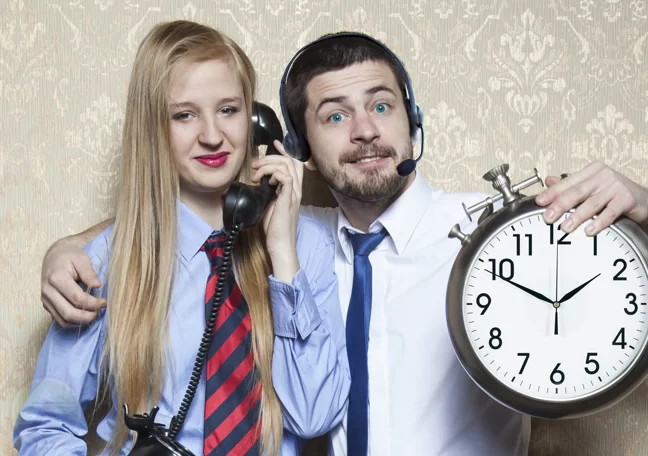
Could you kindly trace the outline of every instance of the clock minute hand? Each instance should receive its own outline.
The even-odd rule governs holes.
[[[600,273],[595,276],[587,281],[576,288],[567,293],[557,302],[562,303],[572,298],[575,295],[587,285],[599,276],[600,276]]]
[[[509,279],[504,278],[498,274],[490,271],[487,271],[505,281],[516,287],[537,298],[545,302],[552,304],[555,302],[540,293],[539,293],[531,289],[517,283],[516,283]]]

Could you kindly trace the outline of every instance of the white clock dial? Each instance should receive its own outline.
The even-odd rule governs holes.
[[[485,367],[501,382],[520,393],[536,399],[555,401],[575,400],[604,390],[621,378],[643,350],[648,334],[648,275],[645,261],[621,232],[612,226],[592,238],[583,233],[588,221],[568,236],[558,228],[562,220],[550,225],[545,224],[540,211],[515,220],[486,242],[471,266],[463,293],[463,313],[465,329],[474,350]]]

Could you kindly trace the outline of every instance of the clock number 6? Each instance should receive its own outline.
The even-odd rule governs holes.
[[[585,372],[591,375],[596,374],[599,370],[600,366],[598,362],[593,358],[599,354],[595,353],[588,353],[586,359],[586,365],[587,365],[593,364],[593,370],[590,370],[589,366],[584,368]]]
[[[557,364],[554,369],[551,373],[550,378],[551,382],[555,385],[559,385],[563,383],[565,379],[565,375],[559,368],[561,364],[562,363],[557,363]],[[558,379],[555,379],[556,376],[558,376]]]
[[[490,331],[490,335],[491,337],[489,341],[489,345],[492,349],[496,350],[502,347],[501,330],[497,327],[493,327]]]

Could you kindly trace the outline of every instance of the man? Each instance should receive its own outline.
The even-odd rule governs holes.
[[[391,53],[368,37],[339,35],[316,41],[298,54],[287,76],[284,101],[290,121],[310,152],[313,167],[319,170],[340,206],[328,209],[305,207],[302,212],[328,226],[336,241],[336,270],[340,283],[340,300],[347,327],[347,347],[352,368],[352,387],[348,417],[331,435],[330,453],[336,455],[526,455],[530,430],[529,419],[502,407],[477,388],[464,372],[454,354],[445,323],[445,293],[450,270],[461,245],[447,236],[454,223],[461,223],[464,233],[475,229],[462,211],[462,202],[469,206],[485,197],[477,193],[445,193],[428,185],[418,173],[397,172],[397,166],[412,157],[419,120],[408,104],[414,94],[406,93],[407,77]],[[594,235],[623,214],[648,227],[648,191],[602,164],[595,163],[563,180],[547,178],[548,189],[538,196],[537,203],[548,206],[544,219],[550,224],[571,208],[581,205],[561,227],[569,232],[597,213],[599,217],[590,226]],[[79,279],[90,286],[99,286],[88,261],[78,250],[94,232],[56,243],[46,257],[43,270],[43,305],[62,324],[86,323],[103,303],[84,294],[74,281]]]

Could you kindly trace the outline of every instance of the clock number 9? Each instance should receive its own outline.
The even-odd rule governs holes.
[[[476,300],[477,306],[484,310],[482,310],[480,315],[484,315],[491,303],[491,297],[486,293],[482,293],[477,296]],[[483,297],[484,299],[485,303],[481,303]]]
[[[496,350],[502,347],[501,331],[498,327],[494,327],[490,330],[490,334],[491,338],[489,340],[489,345],[492,349]]]
[[[628,308],[624,308],[625,313],[628,315],[635,315],[638,309],[638,305],[636,302],[636,295],[633,293],[628,293],[625,298],[629,300],[629,304],[635,307],[631,310],[626,309]]]
[[[554,369],[551,373],[550,378],[551,382],[555,385],[559,385],[563,383],[565,379],[565,374],[560,370],[559,369],[561,363],[557,363],[557,364]],[[559,378],[555,379],[556,375]]]

